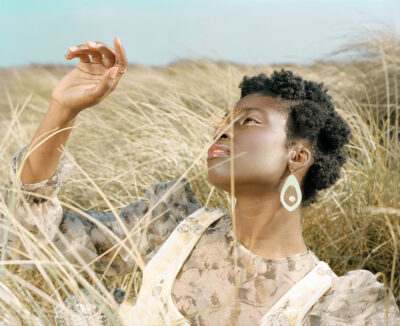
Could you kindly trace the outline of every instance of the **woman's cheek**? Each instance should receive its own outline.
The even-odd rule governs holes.
[[[246,150],[240,151],[235,151],[235,174],[242,175],[244,174],[251,178],[255,178],[259,177],[265,179],[278,179],[285,169],[286,163],[286,151],[283,143],[274,135],[271,137],[265,137],[267,135],[259,134],[245,140],[247,141],[239,144],[238,144],[237,148],[246,148]]]

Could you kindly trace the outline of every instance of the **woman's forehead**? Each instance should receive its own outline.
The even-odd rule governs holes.
[[[262,109],[263,108],[272,108],[270,107],[276,108],[280,107],[282,104],[282,100],[276,97],[272,97],[272,96],[255,93],[256,94],[251,94],[244,97],[239,100],[236,104],[233,110],[234,111],[239,110],[240,112],[241,108],[243,108],[250,107]]]
[[[219,126],[224,125],[230,121],[236,119],[241,113],[245,113],[253,111],[257,111],[265,115],[267,115],[271,110],[276,112],[280,114],[287,115],[285,108],[297,102],[291,101],[283,100],[279,98],[261,94],[255,93],[246,96],[240,99],[236,104],[234,108],[227,112],[225,114],[222,119],[218,124]]]
[[[267,100],[244,100],[246,101],[239,100],[236,104],[234,108],[230,111],[226,113],[225,117],[229,116],[235,117],[243,112],[246,113],[250,111],[254,111],[259,112],[263,114],[267,114],[271,110],[275,110],[282,111],[282,106],[281,101],[271,98]]]
[[[266,113],[272,110],[283,114],[287,114],[287,108],[298,103],[295,101],[285,100],[278,97],[274,97],[272,96],[255,93],[256,94],[251,94],[246,96],[242,98],[238,101],[233,109],[225,115],[231,115],[235,116],[240,113],[246,110],[251,109],[258,109],[262,112]]]

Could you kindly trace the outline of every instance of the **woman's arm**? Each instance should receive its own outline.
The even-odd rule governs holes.
[[[24,240],[16,226],[21,225],[39,238],[46,241],[53,240],[62,221],[63,211],[61,204],[57,196],[60,189],[68,179],[74,165],[65,155],[62,159],[60,148],[66,143],[75,119],[79,112],[98,103],[114,90],[127,65],[127,58],[119,39],[115,38],[114,42],[116,50],[100,42],[84,45],[79,45],[73,49],[66,55],[66,59],[80,58],[79,64],[61,79],[52,92],[50,106],[41,123],[34,135],[30,144],[17,152],[11,160],[11,178],[3,192],[3,196],[5,203],[9,208],[8,216],[10,227],[0,228],[0,235],[7,235],[8,241],[8,253],[15,257],[20,246],[25,247]],[[4,216],[0,213],[0,220],[4,221]]]
[[[127,65],[127,57],[118,37],[114,39],[115,50],[100,42],[92,43],[87,41],[87,44],[69,48],[70,52],[64,56],[68,59],[80,57],[80,63],[75,68],[62,78],[52,92],[51,103],[49,108],[33,137],[28,152],[32,151],[28,156],[22,169],[20,179],[22,184],[31,184],[46,180],[54,175],[61,153],[61,147],[65,145],[72,129],[66,129],[53,135],[56,130],[72,127],[79,112],[100,102],[114,90],[125,70]],[[45,139],[52,134],[51,138]]]
[[[325,293],[306,315],[301,326],[324,325],[362,326],[367,325],[400,325],[400,312],[394,297],[393,292],[387,289],[385,285],[377,280],[374,274],[367,270],[352,270],[337,278],[333,279],[331,289]]]
[[[53,101],[50,106],[32,139],[29,149],[32,149],[36,145],[52,131],[59,129],[69,128],[62,131],[56,134],[45,141],[39,146],[27,157],[21,173],[20,178],[22,184],[34,184],[48,179],[54,175],[61,153],[61,149],[66,143],[71,131],[70,127],[74,124],[75,118]]]

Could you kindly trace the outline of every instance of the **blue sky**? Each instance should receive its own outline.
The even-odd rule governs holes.
[[[375,28],[395,33],[400,37],[400,0],[205,0],[107,0],[36,0],[0,0],[0,67],[20,66],[35,63],[75,64],[79,60],[67,61],[64,56],[70,46],[84,43],[88,40],[99,41],[112,45],[114,36],[119,36],[125,48],[130,63],[149,65],[164,65],[178,59],[192,59],[207,58],[230,61],[245,64],[263,64],[284,63],[311,64],[314,60],[327,58],[327,54],[348,42],[360,40],[366,35],[368,29]]]

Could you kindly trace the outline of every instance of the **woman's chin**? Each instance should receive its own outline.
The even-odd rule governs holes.
[[[230,190],[231,180],[229,175],[220,174],[215,172],[216,171],[208,171],[208,178],[209,182],[215,186],[217,188],[221,190],[229,192]]]

